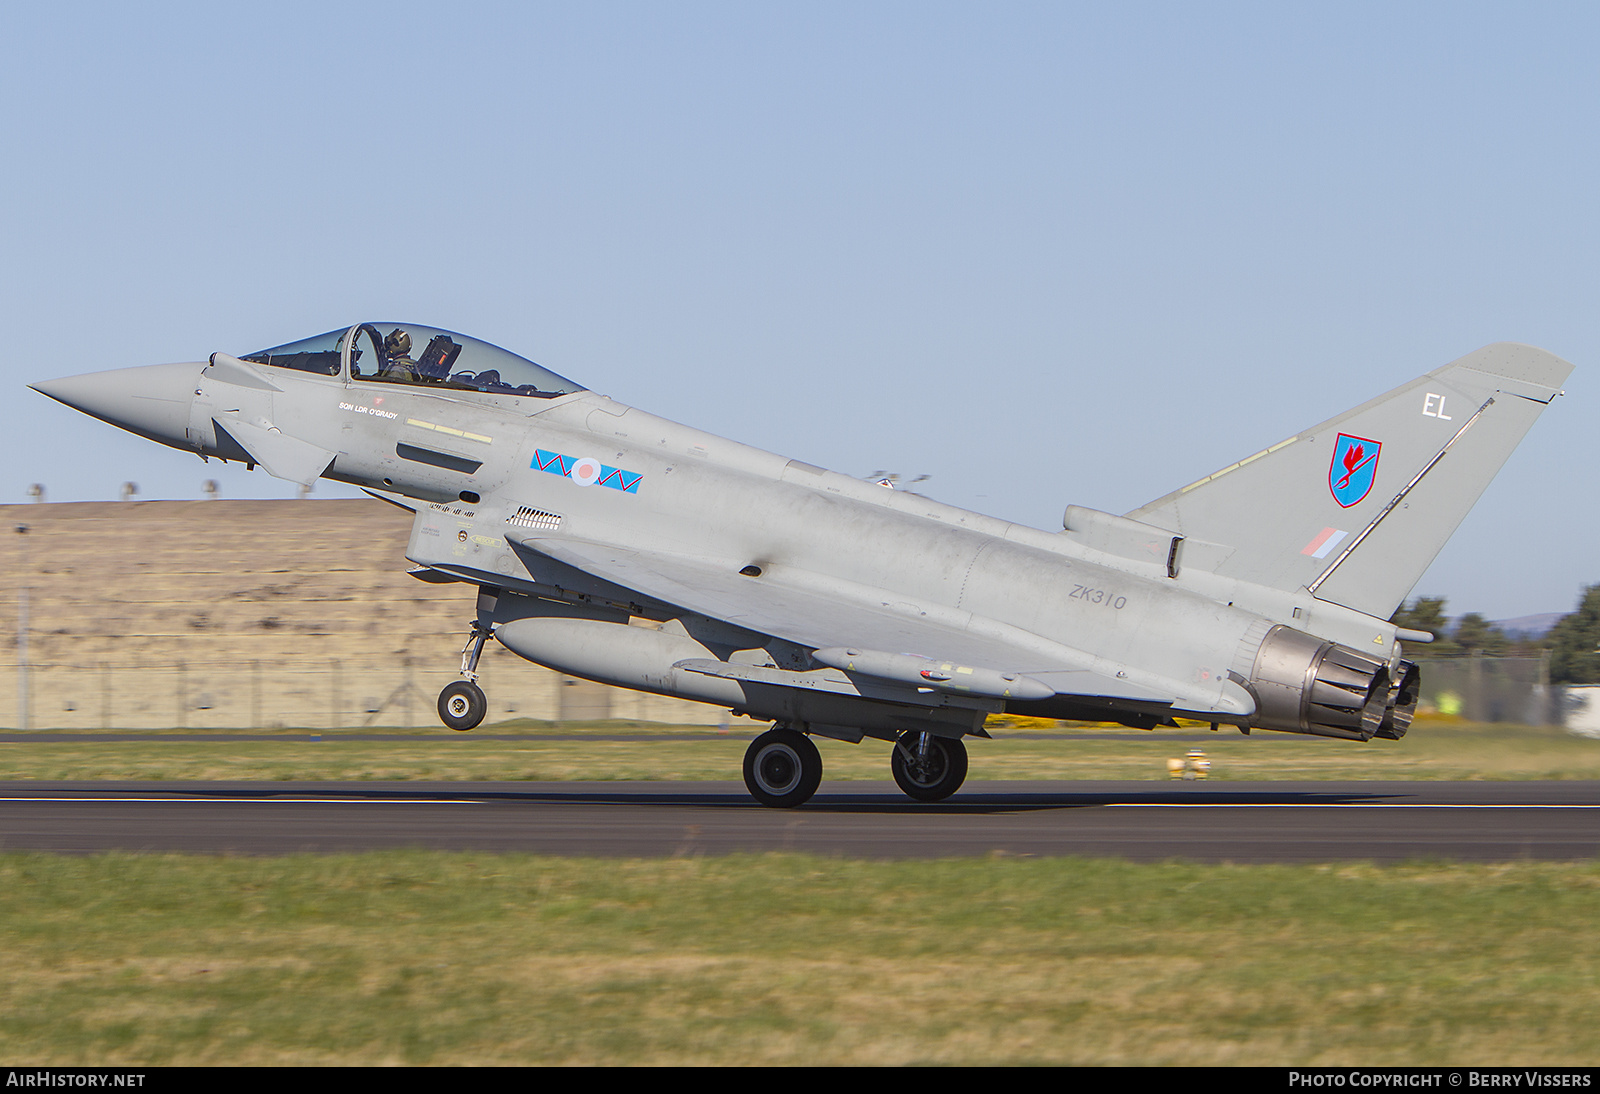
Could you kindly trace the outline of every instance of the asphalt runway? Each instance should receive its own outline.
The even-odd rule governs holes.
[[[972,783],[944,804],[913,804],[890,783],[828,782],[809,804],[794,811],[756,806],[739,783],[588,783],[74,782],[0,781],[0,849],[83,853],[112,849],[257,855],[412,848],[644,857],[784,850],[880,859],[984,855],[1077,855],[1246,862],[1438,859],[1487,861],[1592,859],[1600,855],[1600,782],[1014,782]]]

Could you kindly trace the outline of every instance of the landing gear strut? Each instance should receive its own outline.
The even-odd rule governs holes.
[[[895,781],[908,796],[923,802],[940,801],[955,793],[963,783],[968,771],[968,758],[965,746],[959,738],[940,737],[930,733],[911,730],[903,733],[895,745],[891,758],[891,768]]]
[[[447,727],[459,731],[468,731],[480,725],[487,713],[487,698],[477,683],[477,667],[485,642],[491,635],[492,629],[474,620],[468,642],[462,652],[461,678],[446,686],[440,693],[437,706],[440,718]]]
[[[752,742],[745,756],[743,767],[744,779],[751,794],[764,805],[780,808],[790,808],[801,805],[812,797],[820,784],[822,769],[821,756],[814,743],[804,734],[784,726],[776,726]]]

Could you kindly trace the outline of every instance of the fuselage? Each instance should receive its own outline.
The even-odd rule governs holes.
[[[408,555],[438,574],[527,597],[522,614],[589,610],[610,624],[634,616],[691,626],[681,639],[650,640],[609,630],[495,632],[523,656],[578,675],[735,706],[794,721],[851,719],[837,698],[799,701],[782,687],[715,676],[742,639],[706,637],[727,614],[693,609],[657,581],[588,581],[602,565],[567,569],[522,547],[560,556],[563,541],[725,574],[752,574],[841,624],[812,639],[785,637],[782,627],[754,627],[772,668],[815,669],[830,663],[822,648],[856,646],[851,618],[893,644],[864,651],[881,666],[903,657],[943,658],[952,645],[991,656],[951,670],[969,674],[967,697],[952,696],[963,680],[884,692],[875,670],[851,673],[850,702],[1016,709],[1067,718],[1117,711],[1143,724],[1175,714],[1316,733],[1313,694],[1321,682],[1336,685],[1335,705],[1364,711],[1357,730],[1332,726],[1333,735],[1370,736],[1398,653],[1394,626],[1348,608],[1217,572],[1230,547],[1193,541],[1163,528],[1072,506],[1055,534],[997,519],[776,455],[618,403],[489,344],[424,327],[363,324],[238,359],[216,353],[209,362],[118,370],[41,384],[44,393],[153,440],[308,483],[318,476],[362,486],[418,512]],[[1335,643],[1364,667],[1341,684],[1319,667]],[[1284,694],[1270,720],[1257,718],[1271,687]],[[486,627],[521,620],[503,608],[484,616]],[[574,662],[571,650],[598,643],[596,660]],[[634,647],[649,640],[661,647],[643,658]],[[1021,674],[1026,683],[977,686]],[[886,716],[875,733],[902,724]]]
[[[326,477],[452,509],[474,521],[459,572],[512,588],[530,576],[504,539],[506,521],[525,509],[559,519],[562,534],[651,551],[790,571],[831,582],[839,597],[890,595],[904,611],[930,612],[960,628],[997,623],[1032,637],[1037,663],[1000,666],[1020,672],[1064,661],[1179,696],[1178,712],[1218,713],[1251,701],[1227,675],[1248,676],[1263,635],[1280,622],[1391,657],[1395,652],[1393,626],[1346,609],[1219,577],[1201,568],[1170,569],[1164,543],[1144,560],[1095,550],[1068,533],[1047,533],[811,466],[670,421],[585,390],[546,400],[475,392],[425,390],[404,384],[273,371],[274,393],[201,376],[188,443],[208,455],[227,455],[210,421],[226,430],[235,414],[336,453]],[[589,459],[604,473],[589,483],[560,472]]]

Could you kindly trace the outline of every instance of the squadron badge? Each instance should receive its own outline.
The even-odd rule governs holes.
[[[1337,438],[1330,467],[1328,482],[1333,497],[1341,507],[1351,507],[1365,499],[1373,486],[1382,442],[1340,433]]]

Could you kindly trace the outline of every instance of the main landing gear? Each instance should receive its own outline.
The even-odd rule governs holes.
[[[751,743],[744,758],[743,771],[745,783],[751,794],[764,805],[780,808],[791,808],[802,804],[813,796],[821,781],[822,761],[815,744],[805,734],[781,725],[763,733]]]
[[[487,698],[477,683],[477,667],[485,642],[492,634],[491,628],[474,621],[468,642],[462,652],[461,679],[448,684],[440,693],[437,705],[439,715],[445,726],[458,731],[469,731],[480,725],[487,713]]]
[[[823,769],[820,754],[808,735],[779,724],[755,739],[746,752],[743,768],[745,783],[753,797],[766,806],[789,809],[809,801],[820,784]],[[920,802],[939,802],[958,791],[968,772],[967,750],[961,739],[944,737],[911,729],[900,736],[891,755],[891,768],[895,781],[906,794]]]
[[[891,768],[894,779],[903,792],[918,801],[933,802],[942,800],[953,794],[963,783],[968,771],[968,756],[964,743],[958,738],[939,737],[927,732],[905,731],[895,744],[891,757]]]

